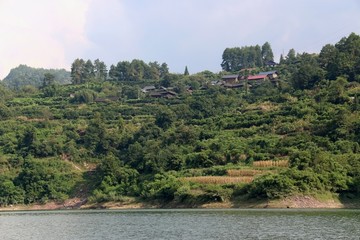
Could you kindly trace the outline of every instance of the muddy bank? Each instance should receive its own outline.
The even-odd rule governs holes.
[[[81,209],[155,209],[184,208],[203,208],[207,209],[216,208],[273,208],[317,208],[330,209],[345,208],[360,208],[360,200],[358,197],[354,198],[337,198],[335,197],[324,200],[320,200],[310,196],[291,196],[283,199],[267,201],[268,200],[242,200],[219,202],[200,204],[181,204],[174,202],[167,203],[149,202],[140,201],[134,198],[130,198],[126,201],[120,202],[109,202],[92,204],[87,202],[87,199],[83,199],[77,198],[69,199],[61,203],[57,202],[49,202],[45,204],[19,205],[9,206],[0,208],[0,211],[10,211],[33,210],[58,210]]]

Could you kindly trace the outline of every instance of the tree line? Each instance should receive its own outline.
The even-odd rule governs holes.
[[[231,72],[236,72],[246,68],[260,67],[264,67],[269,61],[274,61],[274,57],[273,53],[270,43],[266,42],[260,47],[259,45],[242,47],[226,48],[222,55],[223,62],[222,60],[221,66],[224,71]]]

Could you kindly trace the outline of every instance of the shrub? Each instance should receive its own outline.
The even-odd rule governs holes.
[[[284,197],[290,194],[295,190],[294,185],[294,180],[288,176],[283,174],[268,174],[255,179],[249,186],[248,189],[249,196],[252,197],[265,198],[272,199]]]
[[[204,202],[212,202],[214,201],[218,202],[222,202],[226,201],[230,199],[233,193],[233,189],[227,188],[217,185],[207,185],[204,189],[205,193],[201,197]]]
[[[13,204],[19,204],[24,203],[24,190],[19,187],[14,185],[12,181],[3,177],[0,177],[0,206],[5,206]]]
[[[143,190],[141,194],[142,196],[143,197],[151,199],[158,199],[162,200],[169,201],[173,200],[175,198],[175,194],[182,184],[181,183],[176,177],[169,174],[156,174],[153,181],[145,181],[143,186]]]
[[[75,91],[74,98],[73,97],[72,102],[81,103],[89,103],[93,102],[96,98],[97,97],[97,93],[92,90],[88,89],[83,89],[76,92]]]

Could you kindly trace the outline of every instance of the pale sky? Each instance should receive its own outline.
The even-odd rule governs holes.
[[[217,72],[221,70],[222,54],[225,48],[262,44],[268,41],[271,45],[277,61],[281,53],[286,54],[292,47],[298,52],[319,52],[326,43],[334,44],[352,32],[360,35],[360,0],[209,0],[8,0],[0,0],[0,80],[9,73],[10,69],[22,64],[34,67],[70,69],[71,63],[77,58],[94,60],[98,58],[109,66],[123,60],[141,59],[147,62],[151,61],[166,62],[172,72],[183,73],[186,65],[191,73],[207,70]]]

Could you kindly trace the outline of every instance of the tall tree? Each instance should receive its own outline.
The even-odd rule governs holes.
[[[274,59],[274,57],[272,49],[269,43],[267,42],[265,42],[262,46],[261,50],[262,58],[264,63],[271,61],[275,60]]]
[[[83,78],[85,81],[89,81],[95,77],[95,68],[91,60],[90,59],[85,62],[83,74]]]
[[[101,81],[105,81],[107,77],[107,69],[106,64],[98,59],[97,58],[94,62],[94,67],[95,77]]]
[[[55,83],[55,76],[53,74],[49,73],[45,73],[44,75],[42,87],[44,87],[52,85]]]
[[[147,70],[145,74],[145,78],[149,79],[158,80],[160,79],[160,68],[161,68],[160,64],[156,61],[154,62],[149,62]]]
[[[279,64],[284,64],[285,62],[285,60],[282,53],[280,56]]]
[[[337,61],[338,55],[339,53],[335,46],[330,44],[326,44],[322,49],[319,56],[319,63],[321,67],[327,71],[327,78],[330,79],[334,79],[339,75],[339,71]]]
[[[144,61],[136,59],[132,60],[132,61],[130,65],[129,77],[129,81],[130,80],[134,81],[143,80],[145,74],[145,70],[147,66],[147,65]]]
[[[160,78],[162,78],[166,76],[169,72],[169,70],[168,66],[165,62],[161,64],[160,71]]]
[[[294,64],[296,61],[296,53],[294,49],[290,49],[286,57],[286,63],[289,64]]]
[[[109,72],[109,77],[112,81],[113,80],[117,79],[118,75],[117,71],[116,66],[112,64],[110,67]]]
[[[186,66],[184,71],[184,75],[187,76],[189,75],[189,72],[187,66]]]
[[[83,59],[79,59],[79,57],[77,60],[76,58],[72,64],[71,69],[71,73],[72,83],[75,84],[80,84],[84,82],[84,71],[85,63]]]

